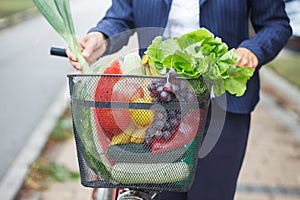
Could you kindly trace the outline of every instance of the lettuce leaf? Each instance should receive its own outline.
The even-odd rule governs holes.
[[[249,67],[242,67],[236,66],[238,59],[236,49],[229,50],[227,44],[223,42],[221,38],[214,36],[210,31],[205,28],[200,28],[196,30],[182,35],[182,36],[164,40],[161,36],[157,36],[148,47],[145,53],[149,58],[149,64],[154,67],[159,71],[167,72],[168,69],[173,68],[177,70],[178,74],[185,77],[197,78],[201,77],[212,81],[215,95],[219,96],[228,91],[228,92],[237,96],[242,96],[246,90],[246,82],[253,76],[254,70]]]

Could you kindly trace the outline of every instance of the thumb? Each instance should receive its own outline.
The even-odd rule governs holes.
[[[87,50],[85,49],[82,53],[83,56],[86,60],[90,55],[91,53]]]
[[[87,40],[84,50],[83,49],[82,54],[86,60],[87,59],[88,59],[95,50],[97,47],[96,43],[97,44],[92,38],[91,38]]]

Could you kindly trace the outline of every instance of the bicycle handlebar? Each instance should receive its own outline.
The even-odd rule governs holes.
[[[67,57],[66,50],[65,48],[53,47],[51,47],[50,50],[50,55],[59,56],[63,57]]]

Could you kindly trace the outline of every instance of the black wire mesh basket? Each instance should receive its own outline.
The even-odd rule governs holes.
[[[87,187],[100,188],[129,188],[162,191],[170,191],[183,192],[188,190],[193,182],[198,158],[198,152],[202,141],[207,112],[210,100],[209,89],[207,82],[201,79],[172,78],[168,77],[125,75],[77,75],[68,75],[71,99],[72,118],[82,185]]]

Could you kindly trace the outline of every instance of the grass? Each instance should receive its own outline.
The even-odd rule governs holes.
[[[268,67],[278,74],[279,75],[287,80],[298,88],[300,89],[300,52],[297,52],[289,50],[283,50],[274,60],[266,65]]]
[[[55,149],[56,144],[63,143],[64,141],[73,137],[70,108],[68,108],[62,116],[57,120],[57,124],[50,135],[49,139],[46,144],[44,149],[39,157],[30,167],[30,171],[25,181],[21,194],[26,194],[26,192],[33,190],[40,190],[47,189],[50,184],[54,182],[63,182],[72,179],[77,179],[80,177],[79,172],[74,172],[70,170],[63,165],[58,164],[52,161],[51,157],[51,153]]]
[[[45,158],[41,157],[31,165],[30,170],[29,176],[26,178],[25,185],[26,189],[35,190],[43,190],[48,188],[51,183],[56,182],[64,182],[68,180],[74,179],[78,179],[80,176],[78,172],[74,172],[70,170],[63,165],[56,164],[55,162],[50,162],[45,159]]]
[[[65,112],[57,121],[57,123],[55,127],[50,135],[50,140],[52,140],[58,142],[66,140],[73,137],[72,123],[71,116],[70,108],[68,108]]]
[[[34,4],[32,0],[0,0],[0,18],[8,17],[19,12],[27,9],[30,8],[34,7]]]

